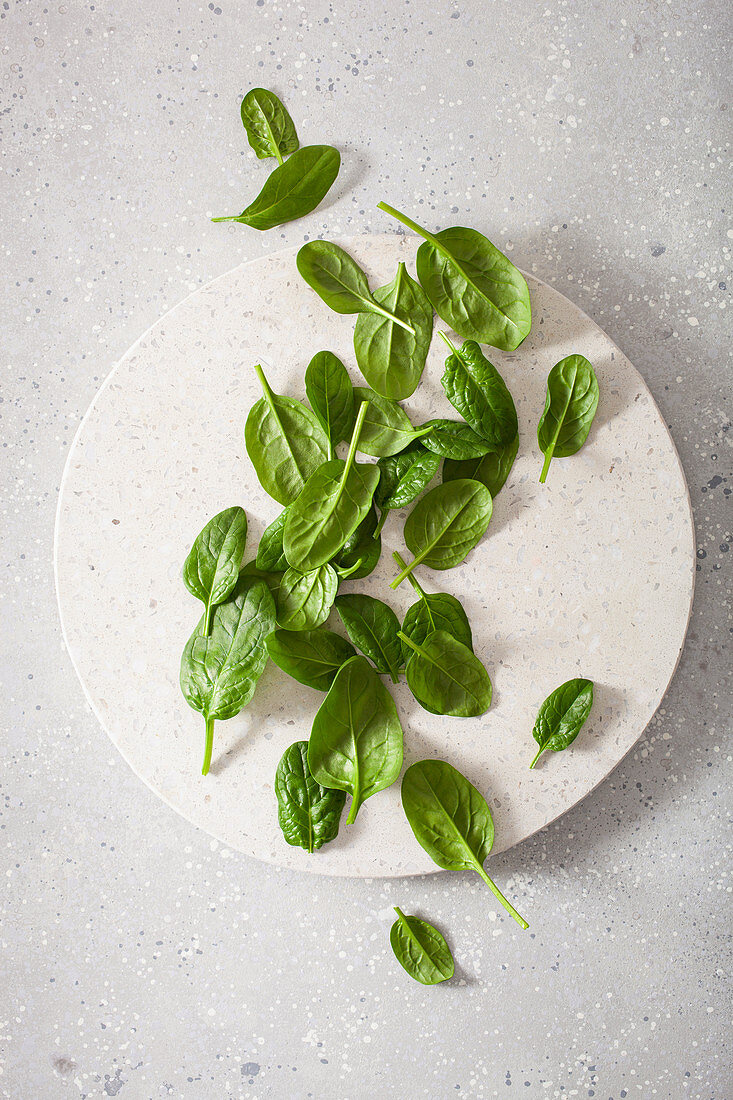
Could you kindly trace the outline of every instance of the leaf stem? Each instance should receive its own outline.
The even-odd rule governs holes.
[[[530,770],[535,769],[536,764],[539,758],[544,751],[544,746],[541,746],[532,761],[529,766]]]
[[[438,330],[438,334],[439,334],[450,349],[452,354],[458,355],[458,350],[447,335],[445,331],[441,330]]]
[[[425,599],[426,594],[412,572],[410,572],[407,577],[414,591],[421,599]],[[396,551],[393,551],[393,557],[402,571],[406,568],[406,563],[400,554]]]
[[[380,535],[390,511],[387,507],[381,513],[379,521],[372,536],[373,540],[376,540]]]
[[[401,584],[403,580],[409,577],[416,565],[420,564],[420,563],[427,552],[427,549],[415,557],[411,563],[403,569],[401,573],[390,583],[390,588],[394,590]]]
[[[511,904],[504,896],[486,872],[483,867],[477,864],[476,869],[479,874],[485,881],[496,897],[504,907],[514,918],[520,926],[524,929],[529,927],[528,923],[514,908]]]
[[[213,223],[215,223],[230,221],[238,221],[242,215],[235,215],[233,216],[224,216],[214,217],[210,219]]]
[[[539,480],[543,484],[545,483],[547,475],[553,457],[554,447],[552,443],[545,453],[544,462]]]
[[[353,824],[355,820],[361,804],[358,788],[358,785],[354,792],[349,812],[346,820],[346,824],[349,825]]]
[[[353,464],[358,445],[359,439],[368,407],[369,401],[362,401],[356,419],[349,447],[339,488],[339,494],[343,489],[349,472]]]
[[[370,305],[370,310],[379,314],[396,324],[412,335],[416,336],[415,328],[398,317],[396,313],[393,313],[381,306],[372,298]]]
[[[211,635],[213,607],[209,600],[205,606],[204,626],[203,633],[206,638]]]
[[[202,771],[202,775],[206,776],[209,772],[211,762],[213,747],[214,718],[207,717],[205,720],[205,750]]]
[[[445,251],[436,238],[412,219],[398,211],[393,207],[381,200],[377,205],[382,210],[432,244],[442,252]]]

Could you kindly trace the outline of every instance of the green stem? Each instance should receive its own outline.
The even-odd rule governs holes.
[[[413,220],[385,202],[381,201],[377,204],[378,208],[389,214],[402,224],[415,232],[424,239],[432,244],[443,253],[445,251],[443,247],[435,237]]]
[[[399,631],[398,636],[408,647],[421,656],[426,657],[425,652],[422,647],[415,643],[401,631]]]
[[[390,511],[389,509],[385,508],[381,513],[379,521],[372,536],[375,541],[380,535]]]
[[[205,607],[204,629],[203,632],[205,637],[209,637],[211,633],[213,607],[209,601]]]
[[[402,581],[410,576],[412,571],[423,559],[429,550],[427,549],[415,557],[408,567],[407,565],[398,576],[390,583],[390,588],[394,590],[402,583]]]
[[[458,354],[458,350],[453,344],[451,340],[443,330],[438,330],[438,333],[442,338],[449,348],[452,354],[456,355]]]
[[[213,746],[214,718],[205,718],[205,750],[202,771],[202,775],[206,776],[208,774],[211,762]]]
[[[211,218],[211,221],[215,223],[230,221],[239,221],[240,215],[234,216],[222,216]]]
[[[530,769],[534,769],[539,758],[544,751],[544,747],[541,746],[529,766]]]
[[[354,791],[350,808],[349,813],[346,820],[346,824],[349,825],[353,824],[356,818],[361,803],[358,786],[357,786]]]
[[[554,445],[552,443],[545,454],[544,461],[539,481],[543,484],[545,483],[547,475],[553,455],[554,449]]]
[[[373,299],[368,303],[370,311],[376,312],[399,326],[415,337],[416,333],[414,327],[404,321],[395,314],[386,309],[381,306]]]
[[[396,906],[392,908],[394,909],[394,910],[400,918],[405,919],[404,913],[402,911],[399,907]]]
[[[361,432],[369,403],[368,401],[363,401],[360,406],[357,416],[352,435],[339,488],[339,496],[343,489],[347,478],[355,457]]]
[[[484,880],[497,898],[504,907],[514,918],[523,929],[529,928],[528,922],[522,917],[518,913],[511,904],[498,889],[493,881],[481,866],[477,864],[476,869],[479,874]]]
[[[342,570],[336,567],[336,572],[340,580],[345,580],[357,571],[358,571],[364,560],[362,556],[352,567]]]
[[[424,600],[426,595],[426,594],[417,580],[413,575],[411,571],[407,577],[413,589],[418,597]],[[393,557],[402,571],[406,568],[406,563],[400,554],[396,551],[393,551]]]

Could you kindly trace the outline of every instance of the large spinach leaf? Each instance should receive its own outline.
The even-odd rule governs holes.
[[[428,923],[414,916],[406,916],[399,907],[394,907],[397,917],[390,931],[390,942],[394,953],[399,963],[413,979],[425,985],[433,985],[450,979],[454,973],[454,961],[448,945],[440,932]]]
[[[526,281],[520,271],[485,237],[474,229],[459,227],[449,228],[433,235],[386,203],[380,202],[377,206],[425,239],[417,254],[416,265],[418,278],[433,306],[442,319],[463,337],[486,343],[506,351],[515,350],[529,334],[531,323],[530,297]]]
[[[429,427],[416,429],[400,406],[395,402],[381,396],[366,387],[354,387],[356,401],[367,402],[368,406],[358,448],[362,452],[378,458],[393,456],[430,431]]]
[[[370,659],[380,673],[389,675],[394,683],[398,683],[402,659],[402,651],[398,635],[400,624],[393,610],[386,603],[366,594],[351,594],[336,597],[335,603],[336,609],[352,642]]]
[[[400,262],[395,280],[374,292],[374,300],[387,309],[392,316],[388,318],[374,312],[362,313],[357,318],[354,335],[354,345],[357,363],[369,386],[381,396],[395,400],[405,399],[415,391],[423,371],[432,336],[433,324],[433,310],[422,288],[407,273],[404,263]],[[414,329],[414,333],[397,324],[391,317],[398,317]]]
[[[288,505],[298,496],[311,474],[328,458],[328,441],[315,415],[300,402],[289,397],[273,394],[261,367],[257,365],[255,369],[265,395],[253,405],[248,415],[245,427],[245,442],[247,451],[259,480],[266,492],[283,505]]]
[[[238,215],[214,217],[211,222],[238,222],[259,230],[264,231],[305,216],[320,204],[336,179],[340,166],[340,155],[337,149],[327,145],[316,145],[299,148],[283,163],[273,170],[266,180],[258,196]]]
[[[346,824],[352,824],[363,801],[392,784],[399,774],[403,757],[403,734],[394,702],[375,670],[363,656],[357,655],[345,663],[338,672],[326,697],[315,717],[310,738],[309,765],[314,778],[324,786],[345,790],[353,797]]]
[[[566,748],[574,741],[590,712],[593,702],[593,683],[587,678],[574,678],[564,683],[554,690],[542,704],[538,713],[533,730],[533,736],[540,748],[529,766],[534,769],[540,756],[545,750],[560,751]]]
[[[213,608],[228,596],[236,584],[246,544],[247,530],[247,519],[244,510],[239,505],[220,512],[208,522],[196,538],[184,564],[183,579],[187,588],[195,597],[203,602],[205,608],[204,633],[209,634]]]
[[[355,649],[348,641],[332,631],[323,628],[299,631],[275,630],[267,639],[268,652],[275,664],[298,682],[320,691],[327,691],[342,664],[356,653]]]
[[[311,360],[305,372],[305,385],[306,395],[330,442],[329,459],[333,458],[336,446],[341,442],[349,438],[352,432],[355,418],[354,395],[353,387],[347,371],[340,359],[332,352],[325,350],[317,353]]]
[[[538,426],[537,434],[539,446],[545,457],[539,482],[544,483],[553,457],[568,457],[575,454],[585,442],[595,415],[599,399],[599,389],[597,379],[592,365],[583,355],[567,356],[553,367],[548,377],[545,407]]]
[[[494,828],[490,810],[483,796],[462,774],[443,760],[421,760],[408,768],[402,780],[401,792],[403,808],[416,839],[439,867],[454,870],[470,869],[478,873],[506,909],[524,929],[528,924],[501,893],[482,867],[493,846]]]
[[[378,530],[382,529],[390,510],[402,508],[413,501],[425,489],[440,467],[440,456],[425,449],[419,441],[415,441],[403,450],[394,455],[379,459],[378,464],[382,474],[373,498],[381,513]]]
[[[184,648],[180,669],[180,687],[190,707],[202,713],[205,720],[205,749],[202,774],[208,774],[212,754],[214,722],[234,717],[251,699],[268,658],[265,640],[275,627],[275,604],[269,589],[263,580],[242,571],[229,598],[214,609],[210,635],[204,633],[205,616],[200,622]]]
[[[492,497],[495,497],[504,485],[512,468],[518,450],[519,438],[517,433],[511,442],[498,450],[492,451],[482,457],[461,461],[446,459],[443,465],[442,477],[444,482],[468,478],[478,481],[488,489]]]
[[[399,635],[402,641],[412,652],[406,663],[406,678],[413,695],[423,708],[432,713],[457,717],[477,717],[489,709],[492,696],[492,685],[487,671],[472,650],[446,631],[438,630],[426,636],[422,643],[417,643],[403,632]]]
[[[518,434],[518,424],[516,409],[511,395],[498,370],[483,354],[478,343],[467,339],[459,350],[442,330],[440,334],[452,352],[446,359],[445,368],[441,381],[448,400],[477,434],[484,439],[494,448],[506,445]]]
[[[277,623],[282,629],[296,631],[311,630],[321,625],[327,619],[338,590],[338,578],[333,568],[327,563],[306,572],[290,567],[285,571],[280,584],[277,597]]]
[[[444,570],[459,564],[479,541],[488,527],[492,513],[492,501],[489,492],[483,485],[469,479],[441,483],[418,501],[405,523],[404,536],[408,547],[416,557],[389,586],[395,589],[420,562],[434,569]]]
[[[281,165],[284,157],[296,151],[299,145],[296,129],[291,117],[279,98],[269,90],[261,88],[253,88],[245,95],[241,105],[241,117],[250,145],[259,159],[275,157]]]
[[[402,633],[408,640],[418,644],[423,643],[429,635],[437,631],[445,631],[473,652],[471,627],[465,611],[458,599],[448,593],[426,593],[415,577],[414,573],[410,573],[408,579],[418,597],[417,602],[410,606],[406,612],[402,626]],[[407,643],[402,643],[403,661],[407,662],[413,651]],[[406,564],[398,552],[394,552],[393,556],[401,570]]]
[[[290,746],[283,755],[277,767],[274,786],[278,805],[278,821],[287,844],[301,847],[312,853],[337,836],[342,812],[346,797],[345,792],[323,787],[313,778],[308,765],[308,741],[299,741]]]
[[[343,314],[374,312],[415,336],[415,330],[411,324],[391,312],[377,301],[370,292],[366,275],[353,258],[343,249],[328,241],[317,240],[306,243],[299,251],[296,260],[297,268],[302,277],[333,311]]]

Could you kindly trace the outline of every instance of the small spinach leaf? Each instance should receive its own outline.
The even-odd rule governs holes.
[[[402,659],[402,652],[398,635],[400,624],[393,610],[380,600],[365,594],[350,594],[336,597],[335,603],[336,609],[352,642],[370,659],[380,673],[389,675],[394,683],[398,683]]]
[[[342,812],[346,797],[345,792],[322,787],[313,777],[308,766],[308,741],[299,741],[290,746],[283,755],[277,767],[274,786],[278,805],[278,821],[286,842],[292,846],[299,846],[312,853],[337,836]]]
[[[449,947],[441,933],[428,923],[413,916],[406,916],[399,907],[393,907],[398,916],[390,931],[390,941],[392,949],[399,963],[413,979],[425,985],[433,985],[450,979],[454,973],[454,961]]]
[[[405,399],[415,391],[423,371],[432,336],[433,324],[433,310],[422,288],[406,271],[404,263],[399,262],[396,278],[389,284],[375,291],[374,300],[414,329],[414,333],[407,330],[389,318],[373,312],[361,313],[357,319],[354,335],[354,345],[357,363],[369,386],[381,396],[395,400]]]
[[[518,433],[510,443],[498,450],[492,451],[480,458],[458,461],[447,459],[443,465],[442,477],[444,482],[467,478],[478,481],[488,489],[492,497],[495,497],[504,485],[509,475],[518,451],[519,438]]]
[[[431,430],[421,438],[422,445],[435,454],[441,457],[457,460],[473,459],[485,456],[489,452],[491,445],[474,431],[468,424],[446,419],[435,419],[422,426]]]
[[[467,339],[459,350],[455,347],[445,333],[441,331],[440,335],[452,351],[446,360],[445,369],[441,381],[448,400],[476,433],[488,442],[491,447],[497,448],[509,443],[518,433],[518,423],[516,409],[511,395],[499,372],[483,354],[477,342]]]
[[[236,222],[248,225],[257,230],[264,231],[300,218],[308,214],[320,204],[336,179],[340,166],[340,155],[337,149],[327,145],[303,146],[270,173],[257,197],[238,215],[214,217],[211,222]]]
[[[343,576],[348,573],[349,579],[355,580],[363,578],[371,574],[375,568],[381,555],[381,536],[377,528],[377,517],[375,509],[371,507],[365,518],[332,560],[332,565]]]
[[[539,746],[539,750],[530,764],[530,768],[534,769],[538,759],[545,750],[560,751],[566,748],[574,741],[590,712],[593,702],[593,682],[584,678],[574,678],[564,683],[552,692],[540,707],[533,729],[533,736]]]
[[[425,489],[440,467],[440,457],[425,449],[419,441],[415,441],[402,451],[394,455],[379,459],[378,464],[381,474],[374,499],[381,512],[378,530],[382,529],[390,510],[402,508],[413,501]]]
[[[403,808],[416,839],[439,867],[451,870],[472,869],[481,876],[504,907],[524,929],[529,925],[500,892],[482,866],[493,847],[494,829],[490,810],[483,796],[462,774],[443,760],[421,760],[408,768],[403,778],[401,791]]]
[[[257,567],[266,572],[282,572],[288,567],[283,548],[283,536],[287,510],[285,508],[265,530],[261,536],[257,551],[256,562]]]
[[[407,577],[419,599],[407,610],[402,626],[402,633],[411,641],[417,644],[423,643],[429,635],[437,631],[445,631],[473,652],[471,627],[465,611],[458,599],[447,593],[426,593],[412,573]],[[413,651],[407,643],[402,643],[403,661],[407,662]],[[394,552],[393,556],[401,570],[406,565],[398,552]]]
[[[567,356],[553,367],[548,377],[545,407],[537,429],[538,444],[545,457],[539,482],[544,483],[553,457],[568,457],[575,454],[585,442],[595,415],[599,399],[599,389],[597,379],[592,365],[583,355]]]
[[[300,402],[289,397],[273,394],[261,367],[257,365],[255,369],[265,395],[250,408],[245,427],[245,442],[247,451],[259,480],[266,492],[283,505],[291,504],[303,489],[306,481],[328,457],[328,441],[315,415]]]
[[[373,312],[389,320],[414,336],[415,331],[411,324],[391,312],[372,296],[365,273],[348,253],[337,245],[327,241],[318,240],[306,243],[298,252],[296,262],[298,270],[302,277],[332,310],[341,314]]]
[[[378,458],[393,456],[428,432],[428,427],[416,429],[398,404],[364,387],[354,387],[356,401],[367,402],[368,406],[358,448],[361,452]]]
[[[244,510],[238,506],[223,510],[210,520],[196,538],[184,564],[183,580],[190,593],[203,602],[205,607],[204,634],[209,634],[213,608],[228,596],[236,584],[246,544],[247,530],[247,519]]]
[[[330,442],[329,458],[333,458],[336,446],[341,442],[349,438],[353,430],[355,415],[353,387],[345,367],[335,354],[327,350],[318,352],[311,360],[305,372],[305,388],[308,401],[321,424]]]
[[[486,712],[490,707],[492,695],[491,681],[483,665],[470,649],[446,631],[440,630],[430,633],[420,645],[401,631],[399,637],[412,652],[406,663],[406,678],[412,694],[422,707],[432,713],[457,717],[476,717]]]
[[[294,631],[280,629],[274,631],[267,639],[267,646],[270,657],[278,667],[300,683],[320,691],[328,691],[338,670],[356,651],[348,641],[332,631],[325,629]]]
[[[469,479],[441,483],[419,500],[408,517],[404,529],[404,537],[408,547],[416,557],[389,586],[395,589],[420,562],[434,569],[444,570],[459,564],[480,540],[489,525],[492,513],[492,501],[489,492],[483,485]]]
[[[338,589],[338,577],[330,565],[325,564],[305,572],[301,572],[291,566],[285,571],[278,591],[277,602],[277,623],[282,629],[296,631],[311,630],[321,625],[327,619]]]
[[[241,116],[251,148],[256,152],[257,159],[276,158],[281,165],[284,157],[296,151],[299,146],[298,136],[292,118],[278,97],[269,90],[261,88],[253,88],[245,95],[241,105]]]

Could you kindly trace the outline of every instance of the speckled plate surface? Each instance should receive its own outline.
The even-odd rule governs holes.
[[[335,875],[398,876],[438,870],[415,841],[400,809],[399,784],[369,800],[335,842],[313,855],[286,845],[278,828],[272,778],[283,750],[294,740],[306,737],[323,695],[297,684],[270,663],[248,708],[236,719],[217,724],[211,774],[200,777],[204,722],[182,700],[177,682],[180,652],[201,609],[181,583],[181,565],[194,535],[211,515],[231,504],[242,503],[249,517],[248,560],[279,506],[261,491],[244,449],[244,420],[260,390],[251,365],[262,361],[274,390],[302,397],[304,368],[315,351],[328,347],[341,356],[357,382],[352,340],[354,319],[333,314],[300,279],[293,248],[233,269],[185,300],[150,329],[111,372],[82,422],[67,463],[57,513],[56,576],[64,636],[88,699],[113,742],[143,781],[185,817],[236,849],[275,864]],[[473,721],[436,717],[420,709],[403,683],[394,691],[405,733],[405,764],[425,756],[445,757],[486,793],[495,816],[497,852],[514,845],[573,806],[604,778],[637,740],[662,700],[681,653],[694,590],[694,534],[685,478],[666,426],[640,375],[600,329],[560,293],[531,277],[533,332],[515,354],[490,353],[514,395],[520,423],[520,451],[507,484],[497,497],[488,535],[462,566],[448,572],[421,572],[425,588],[452,592],[463,600],[473,628],[475,647],[494,681],[491,712]],[[560,358],[578,350],[596,367],[602,397],[586,447],[572,459],[554,460],[545,487],[538,484],[541,461],[535,435],[548,372]],[[555,685],[578,674],[596,683],[592,715],[570,751],[545,755],[536,771],[527,770],[536,747],[530,732],[538,706]],[[415,237],[387,236],[342,239],[378,286],[391,279],[400,258],[414,271]],[[385,526],[381,564],[368,580],[343,585],[387,599],[400,616],[414,597],[406,582],[395,594],[386,585],[394,574],[391,550],[402,549],[403,513],[395,513]],[[439,385],[445,349],[436,337],[419,390],[404,406],[415,421],[453,414]]]

